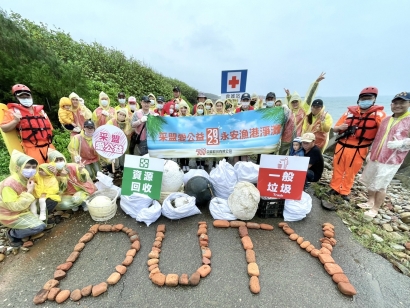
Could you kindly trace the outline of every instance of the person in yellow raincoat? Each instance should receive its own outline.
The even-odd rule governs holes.
[[[59,105],[58,115],[59,121],[64,128],[68,130],[77,133],[81,132],[81,128],[75,123],[74,118],[74,114],[71,109],[72,108],[72,104],[70,99],[66,97],[62,97],[60,100]]]
[[[46,228],[46,224],[30,211],[30,206],[35,199],[34,192],[36,184],[33,179],[37,172],[38,163],[35,159],[16,150],[14,150],[11,155],[9,166],[10,174],[12,174],[0,183],[0,223],[11,229],[7,233],[10,242],[10,246],[14,247],[18,247],[23,244],[21,239],[41,232]],[[54,211],[56,203],[46,203],[48,212]]]
[[[106,124],[109,120],[115,117],[115,109],[112,107],[110,107],[110,100],[107,94],[103,92],[102,91],[99,95],[99,107],[95,109],[92,115],[92,120],[95,124],[95,128],[97,128],[101,126]]]
[[[84,122],[91,119],[92,115],[92,113],[85,105],[80,103],[80,98],[76,93],[72,92],[69,96],[72,105],[71,110],[73,112],[74,116],[74,121],[79,128],[83,129]],[[74,135],[78,133],[74,132],[75,133],[71,135]]]
[[[305,118],[303,124],[302,130],[302,134],[309,133],[313,133],[315,136],[315,145],[320,149],[323,154],[327,146],[329,139],[329,132],[333,124],[333,120],[330,114],[326,112],[322,99],[317,99],[312,102],[311,107],[311,111]]]
[[[66,163],[66,159],[63,154],[56,150],[50,150],[48,154],[50,162],[54,164],[57,170],[56,177],[59,184],[59,194],[61,197],[61,202],[57,205],[56,209],[61,210],[66,210],[71,209],[74,211],[78,211],[80,204],[85,212],[88,209],[84,201],[92,194],[97,191],[97,189],[90,177],[88,172],[83,164],[71,163]]]
[[[124,92],[119,92],[117,96],[117,98],[119,105],[115,106],[115,111],[117,111],[121,109],[127,109],[127,113],[128,111],[130,118],[132,115],[132,113],[129,104],[127,104],[126,96]]]
[[[54,207],[61,201],[61,197],[58,195],[59,191],[59,187],[57,178],[55,176],[56,169],[53,165],[45,163],[40,165],[37,173],[34,178],[35,186],[34,193],[34,197],[39,200],[38,202],[40,209],[39,219],[43,221],[47,219],[46,204],[49,203],[53,203]],[[36,215],[37,215],[37,199],[31,204],[31,212]]]
[[[148,97],[150,100],[150,110],[153,111],[157,108],[157,100],[155,96],[153,95],[155,94],[149,93]]]

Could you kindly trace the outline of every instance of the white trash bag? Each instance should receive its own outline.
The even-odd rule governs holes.
[[[99,171],[98,170],[96,178],[99,180],[95,183],[95,187],[96,186],[98,191],[100,191],[108,189],[114,189],[121,193],[121,188],[113,184],[113,178],[110,177],[106,175]]]
[[[164,166],[164,168],[162,180],[161,192],[177,192],[181,187],[183,183],[183,180],[184,174],[179,165],[175,162],[171,160],[166,160]]]
[[[172,193],[164,200],[162,207],[162,215],[170,219],[179,219],[191,216],[198,214],[201,214],[201,212],[195,204],[196,198],[183,193],[178,192]]]
[[[215,197],[210,201],[209,208],[210,212],[212,216],[215,220],[219,219],[224,220],[235,220],[237,219],[232,213],[228,205],[228,200]]]
[[[252,184],[248,182],[239,182],[235,185],[233,193],[229,196],[228,201],[228,205],[233,215],[239,219],[244,220],[250,220],[254,217],[257,210],[260,199],[260,193],[258,189]]]
[[[235,186],[238,181],[237,175],[235,170],[233,166],[224,159],[218,162],[218,166],[210,172],[209,180],[213,186],[215,196],[224,199],[228,199],[233,191]]]
[[[234,168],[237,174],[238,180],[239,181],[244,181],[252,183],[257,183],[258,179],[259,169],[259,165],[256,164],[252,162],[238,161],[234,166]]]
[[[153,199],[143,194],[138,193],[134,193],[130,196],[121,195],[123,196],[121,196],[120,205],[120,206],[125,213],[133,218],[136,218],[138,213],[143,209],[147,208],[153,203]]]
[[[207,178],[205,179],[209,179],[209,175],[205,170],[201,169],[191,169],[186,173],[184,174],[183,178],[184,186],[186,186],[187,182],[192,178],[196,176],[201,176]]]
[[[298,221],[304,219],[308,213],[310,213],[312,206],[312,199],[310,195],[303,191],[301,200],[285,200],[284,210],[283,212],[284,220],[287,221]]]
[[[135,218],[136,218],[137,221],[146,223],[147,227],[158,219],[161,215],[161,210],[162,210],[161,206],[159,202],[155,200],[153,200],[152,205],[139,211]]]

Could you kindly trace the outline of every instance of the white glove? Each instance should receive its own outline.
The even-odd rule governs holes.
[[[143,123],[145,123],[147,120],[147,115],[146,117],[145,115],[141,117],[140,121]]]
[[[108,111],[104,110],[102,111],[102,115],[107,116],[109,115]]]
[[[74,157],[74,159],[77,164],[81,162],[81,157],[78,155]]]
[[[387,147],[390,149],[398,149],[402,148],[404,144],[404,140],[396,140],[398,139],[394,136],[393,135],[394,140],[387,143]]]
[[[158,113],[154,113],[154,116],[159,116],[159,114]]]
[[[77,133],[81,132],[81,128],[77,126],[78,127],[76,127],[72,130]]]

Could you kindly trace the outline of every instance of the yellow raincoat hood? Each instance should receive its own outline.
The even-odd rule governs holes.
[[[204,104],[204,111],[205,109],[204,114],[206,115],[211,114],[211,113],[213,109],[214,105],[211,99],[207,99],[203,104]],[[210,104],[211,105],[211,109],[207,110],[206,108],[206,104]]]
[[[186,116],[192,115],[190,113],[190,108],[188,104],[184,101],[180,101],[182,102],[179,102],[179,108],[178,115],[181,116],[182,116],[181,107],[186,107],[187,109]]]
[[[199,102],[198,104],[197,102],[197,106],[195,115],[200,116],[207,114],[205,112],[205,107],[203,102]],[[204,111],[204,113],[200,115],[199,115],[197,111],[198,111],[199,108],[197,107],[202,106]]]
[[[63,154],[58,151],[53,149],[49,149],[48,151],[48,155],[49,161],[54,163],[57,158],[59,157],[63,158],[65,162],[67,162],[66,159]]]
[[[223,100],[219,99],[215,102],[214,109],[215,114],[221,114],[221,113],[218,113],[216,108],[216,104],[218,103],[222,103],[222,115],[223,114],[224,114],[226,110],[225,109],[225,102]]]
[[[99,106],[104,109],[109,109],[110,107],[110,99],[108,95],[102,91],[101,93],[100,91],[99,98]],[[109,104],[105,107],[101,105],[101,99],[105,97],[107,97],[108,103]]]
[[[21,171],[29,160],[33,160],[35,159],[27,155],[16,150],[13,150],[13,151],[10,158],[9,167],[10,175],[18,176],[18,178],[23,179],[25,178],[21,176]]]
[[[69,106],[71,107],[72,105],[70,98],[64,97],[63,96],[60,100],[59,105],[60,108],[64,108],[63,107],[68,105]]]
[[[149,93],[148,96],[149,98],[152,97],[154,98],[154,105],[150,105],[150,110],[153,110],[157,108],[157,101],[155,95],[153,93]]]

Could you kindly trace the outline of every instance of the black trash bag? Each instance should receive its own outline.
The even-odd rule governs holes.
[[[196,205],[199,206],[206,206],[214,196],[214,190],[212,185],[208,179],[204,177],[200,176],[193,176],[187,183],[185,187],[185,193],[190,196],[192,196],[196,198]]]

